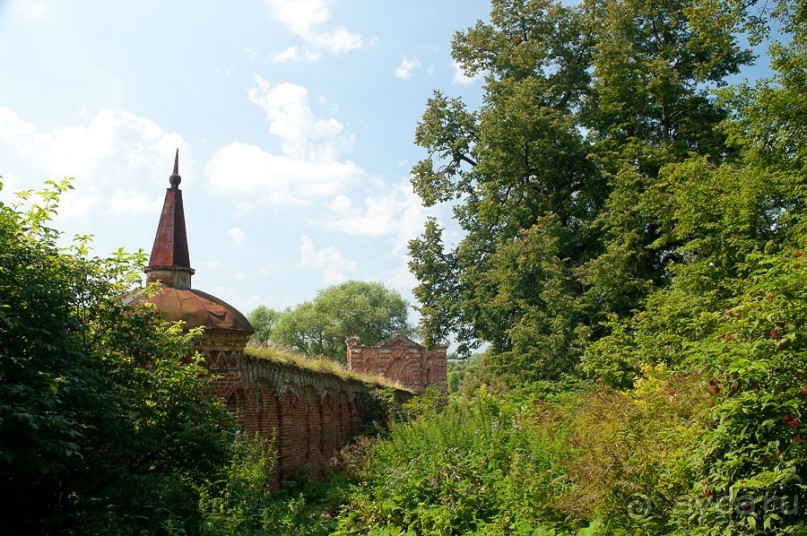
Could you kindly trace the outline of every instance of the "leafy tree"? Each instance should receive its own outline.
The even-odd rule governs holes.
[[[65,249],[58,246],[59,233],[48,226],[61,194],[70,184],[49,181],[37,200],[28,191],[21,195],[32,203],[28,210],[0,203],[0,387],[0,489],[3,517],[8,526],[27,532],[101,532],[120,533],[161,532],[173,526],[192,530],[199,518],[195,513],[199,485],[217,472],[228,459],[232,437],[231,419],[221,401],[211,396],[210,384],[188,345],[192,335],[165,323],[155,309],[147,304],[124,304],[121,298],[139,283],[145,255],[119,251],[107,259],[88,258],[86,238]]]
[[[407,321],[408,305],[397,291],[387,289],[381,283],[350,281],[320,291],[313,301],[303,303],[280,314],[270,335],[270,341],[288,346],[309,355],[322,355],[339,362],[346,362],[346,338],[357,335],[364,344],[371,345],[400,333],[408,335],[412,330]]]
[[[465,353],[482,341],[491,344],[489,363],[503,372],[517,370],[518,378],[555,378],[571,370],[588,344],[610,332],[609,316],[630,314],[654,287],[669,284],[667,267],[677,243],[659,218],[666,206],[657,188],[665,182],[660,170],[698,154],[717,164],[735,155],[718,126],[728,112],[707,93],[752,57],[739,47],[734,32],[743,19],[732,6],[689,0],[659,4],[640,0],[591,0],[572,7],[552,0],[493,0],[489,24],[482,22],[454,36],[452,56],[469,74],[485,73],[485,96],[480,110],[468,110],[462,100],[437,93],[429,100],[414,139],[429,155],[413,168],[413,186],[426,205],[453,202],[454,216],[466,235],[454,249],[446,249],[438,222],[430,219],[422,236],[410,243],[411,269],[420,282],[414,293],[420,302],[424,335],[430,344],[454,336]]]
[[[262,305],[249,312],[248,319],[250,323],[255,330],[252,340],[259,344],[265,344],[270,341],[272,331],[281,313],[280,312]]]

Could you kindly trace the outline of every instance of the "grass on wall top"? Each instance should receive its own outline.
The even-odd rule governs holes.
[[[349,370],[342,364],[321,356],[309,356],[298,353],[286,347],[275,345],[268,345],[260,347],[246,347],[245,353],[254,358],[266,360],[283,365],[318,373],[324,373],[334,375],[343,380],[351,380],[409,392],[413,392],[399,383],[376,375],[369,375]]]

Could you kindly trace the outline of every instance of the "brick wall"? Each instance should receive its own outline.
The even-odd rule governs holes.
[[[222,397],[246,434],[265,439],[278,454],[275,481],[277,485],[288,479],[306,478],[313,480],[321,479],[334,461],[340,449],[351,439],[365,430],[374,416],[378,415],[379,408],[370,393],[371,385],[355,380],[346,380],[332,373],[319,372],[251,357],[242,351],[249,335],[230,330],[208,330],[197,345],[214,377],[213,383],[217,395]],[[397,394],[402,400],[412,395],[400,390]]]
[[[428,350],[422,345],[413,341],[407,337],[400,335],[374,346],[365,346],[360,344],[360,340],[354,336],[346,340],[348,369],[362,373],[381,376],[416,392],[422,392],[427,385],[445,383],[447,379],[447,368],[446,347],[439,347],[433,350]]]

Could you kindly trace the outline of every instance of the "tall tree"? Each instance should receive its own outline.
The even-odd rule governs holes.
[[[257,307],[248,314],[248,319],[255,331],[251,339],[259,344],[267,344],[270,340],[272,331],[281,313],[280,312],[262,305]]]
[[[315,299],[301,304],[280,314],[270,335],[270,340],[309,355],[321,355],[340,362],[346,362],[346,338],[357,335],[364,344],[373,344],[399,333],[407,335],[413,331],[408,323],[408,304],[397,291],[388,289],[380,283],[355,281],[349,281],[320,291]]]
[[[465,352],[480,342],[490,343],[494,362],[508,368],[507,362],[519,358],[520,377],[554,377],[571,369],[588,342],[608,332],[607,315],[627,313],[636,307],[654,285],[666,284],[665,264],[673,247],[658,241],[665,234],[655,216],[662,205],[656,191],[661,167],[699,153],[719,162],[731,155],[717,126],[727,115],[707,92],[750,58],[732,34],[740,18],[719,3],[684,0],[659,5],[641,0],[593,0],[571,7],[552,0],[493,0],[489,24],[482,22],[454,36],[452,55],[468,74],[485,73],[485,96],[480,110],[468,110],[462,100],[437,93],[430,99],[414,138],[429,154],[413,168],[413,186],[426,205],[450,201],[465,236],[453,250],[446,250],[438,223],[429,221],[424,235],[410,243],[411,268],[420,283],[414,292],[422,305],[422,327],[430,344],[453,335]]]

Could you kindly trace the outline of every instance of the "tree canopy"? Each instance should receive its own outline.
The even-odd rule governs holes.
[[[371,345],[400,333],[408,336],[413,331],[408,322],[408,304],[397,291],[387,289],[382,283],[355,281],[350,281],[321,290],[315,298],[277,314],[268,337],[268,341],[286,346],[308,355],[321,355],[340,362],[346,362],[346,338],[357,335],[364,344]],[[265,311],[260,307],[250,312],[250,318],[272,317],[272,310]]]
[[[781,247],[799,198],[791,183],[744,171],[749,149],[739,138],[756,133],[770,137],[771,129],[749,124],[763,115],[752,99],[774,89],[714,93],[754,57],[738,38],[740,30],[763,31],[748,6],[732,2],[615,0],[590,0],[571,6],[555,0],[493,0],[490,18],[454,35],[451,57],[469,74],[485,74],[484,97],[480,109],[470,111],[463,101],[435,91],[416,129],[415,140],[428,154],[413,170],[412,184],[426,206],[449,201],[465,237],[453,248],[445,247],[441,225],[429,219],[421,236],[410,242],[411,270],[420,282],[415,290],[427,343],[455,338],[465,353],[485,342],[490,348],[488,364],[516,374],[517,379],[555,379],[573,371],[593,342],[620,333],[620,322],[642,309],[654,293],[674,288],[676,276],[703,263],[714,268],[708,277],[717,283],[712,299],[725,299],[732,291],[719,281],[742,275],[738,260],[754,249]],[[800,56],[780,50],[780,64]],[[769,142],[804,138],[796,133]],[[731,240],[732,248],[717,247],[720,240]]]
[[[178,326],[169,325],[147,303],[127,305],[120,298],[138,287],[146,255],[119,251],[107,259],[87,257],[87,238],[81,238],[65,249],[58,245],[59,233],[48,226],[61,194],[71,183],[50,181],[38,196],[25,191],[19,205],[0,204],[0,435],[0,490],[3,518],[8,527],[27,533],[79,532],[84,533],[157,533],[171,525],[197,531],[200,520],[197,509],[200,486],[218,473],[228,461],[234,432],[232,420],[221,401],[211,395],[210,385],[188,344],[194,334],[184,334]],[[20,209],[26,199],[31,208]]]

